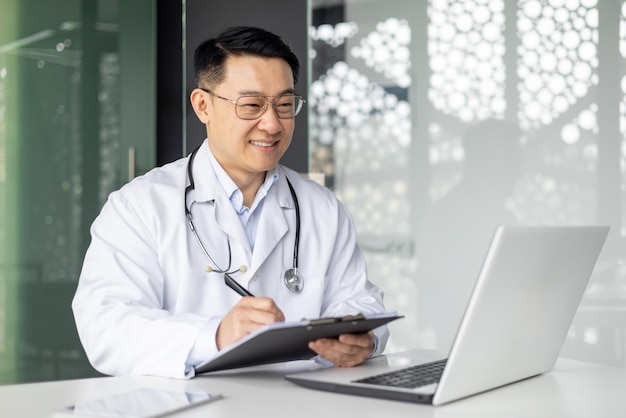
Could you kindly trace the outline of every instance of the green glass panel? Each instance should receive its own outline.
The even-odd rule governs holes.
[[[86,248],[89,243],[89,227],[110,191],[120,187],[128,178],[128,147],[147,149],[142,155],[144,168],[154,164],[154,86],[142,96],[123,94],[125,79],[122,71],[124,56],[134,72],[143,71],[142,89],[153,80],[153,0],[133,1],[131,7],[118,0],[0,0],[0,182],[0,383],[64,379],[97,375],[86,359],[77,335],[70,306]],[[123,107],[148,109],[137,120],[122,117]],[[145,127],[147,134],[143,139],[124,138],[123,130],[132,134],[136,126]],[[121,21],[132,23],[132,30],[125,32]],[[141,10],[132,22],[127,16]]]

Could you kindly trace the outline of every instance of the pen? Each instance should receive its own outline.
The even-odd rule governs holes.
[[[231,277],[228,273],[224,273],[224,280],[227,286],[229,287],[242,296],[255,296],[245,288],[242,286]]]

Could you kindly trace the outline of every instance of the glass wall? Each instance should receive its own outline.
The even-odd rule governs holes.
[[[407,317],[392,324],[388,352],[417,347],[449,348],[494,230],[498,224],[609,224],[612,229],[563,349],[563,355],[608,364],[626,365],[626,292],[626,254],[624,246],[626,147],[623,139],[626,126],[626,75],[623,64],[626,53],[626,7],[620,1],[576,0],[427,0],[351,0],[333,1],[313,0],[310,32],[312,77],[309,96],[311,171],[324,172],[328,184],[353,213],[372,279],[386,290],[386,305]]]
[[[45,2],[30,0],[0,0],[0,383],[63,379],[94,375],[78,341],[70,306],[89,236],[88,228],[109,193],[129,179],[129,166],[138,170],[154,166],[154,131],[153,20],[153,1],[135,1],[130,4],[115,0],[54,0]]]

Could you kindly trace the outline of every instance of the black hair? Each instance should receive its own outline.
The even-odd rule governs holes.
[[[251,55],[269,58],[282,58],[288,63],[292,71],[294,84],[298,81],[299,67],[299,60],[289,45],[280,36],[260,28],[244,26],[237,26],[225,30],[216,37],[203,42],[195,51],[194,60],[196,83],[205,82],[210,86],[221,83],[224,78],[224,65],[229,55]]]

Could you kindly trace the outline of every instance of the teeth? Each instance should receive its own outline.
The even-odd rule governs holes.
[[[251,141],[251,144],[257,146],[266,147],[270,147],[275,144],[273,143],[268,143],[253,141]]]

